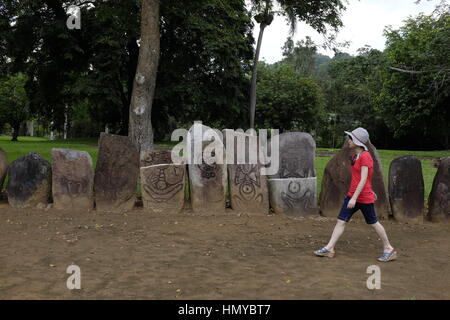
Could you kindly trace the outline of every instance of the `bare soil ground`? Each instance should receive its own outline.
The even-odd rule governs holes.
[[[228,211],[225,215],[199,216],[187,211],[180,214],[152,215],[140,208],[128,213],[77,212],[74,207],[63,211],[30,209],[17,211],[1,201],[0,206],[0,299],[275,299],[450,299],[450,226],[438,224],[410,225],[389,221],[383,222],[393,244],[399,252],[399,260],[384,264],[375,260],[381,254],[381,243],[372,229],[359,219],[352,221],[340,242],[334,259],[313,257],[312,251],[325,246],[336,220],[323,218],[291,218],[283,216],[247,216]],[[366,268],[371,265],[381,266],[382,290],[368,290]],[[81,290],[68,290],[66,284],[69,275],[65,270],[73,263],[81,268]]]

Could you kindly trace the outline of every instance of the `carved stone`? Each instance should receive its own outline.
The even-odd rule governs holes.
[[[397,221],[417,223],[423,223],[424,205],[424,183],[421,162],[414,156],[405,156],[393,160],[391,163],[389,173],[389,198],[393,215]]]
[[[204,139],[203,134],[212,128],[197,124],[198,128],[194,129],[195,124],[189,131],[188,138],[188,144],[187,148],[190,148],[192,155],[188,166],[190,187],[190,196],[193,212],[209,215],[213,215],[217,213],[222,213],[225,211],[226,201],[227,177],[227,168],[225,164],[213,163],[214,157],[218,157],[219,148],[224,155],[225,151],[222,140],[218,139],[218,150],[212,159],[205,151],[206,160],[202,156],[204,150],[210,146],[211,142]],[[195,154],[195,142],[198,143],[200,154]]]
[[[257,142],[257,137],[242,133],[226,130],[224,130],[224,140],[226,144],[227,131],[230,138],[234,139],[234,159],[227,159],[231,162],[227,162],[230,192],[230,200],[232,209],[238,212],[250,214],[256,214],[265,215],[269,213],[269,197],[268,192],[267,177],[261,174],[261,166],[257,156],[258,149]],[[241,156],[242,164],[238,164],[238,155]],[[238,149],[238,142],[243,143],[242,147]],[[248,154],[254,155],[253,160]]]
[[[315,164],[315,160],[316,144],[312,136],[307,133],[292,132],[279,135],[279,157],[280,157],[278,173],[270,177],[270,179],[302,178],[307,178],[316,177]],[[270,142],[268,146],[272,146]]]
[[[140,159],[141,167],[147,167],[162,164],[172,164],[171,154],[171,150],[146,150],[141,152]]]
[[[74,208],[84,210],[92,210],[94,207],[94,194],[93,190],[94,176],[91,156],[86,151],[77,151],[65,149],[52,149],[52,156],[53,161],[52,168],[53,173],[52,180],[52,189],[54,208],[59,209]]]
[[[316,193],[317,187],[317,182],[316,178],[290,178],[288,179],[269,179],[270,203],[275,213],[280,214],[284,214],[292,216],[299,216],[318,215],[319,211],[317,205]]]
[[[142,195],[144,208],[148,209],[153,212],[163,213],[172,212],[179,212],[183,208],[184,202],[184,194],[186,178],[186,165],[161,164],[161,165],[150,166],[141,168]]]
[[[351,163],[352,151],[348,145],[348,141],[346,140],[343,147],[327,164],[323,176],[319,203],[321,214],[326,217],[337,217],[344,201],[344,199],[349,190],[351,182]],[[368,147],[374,162],[374,169],[372,177],[372,186],[377,196],[377,200],[375,204],[376,213],[379,218],[384,219],[388,218],[390,214],[390,207],[387,192],[383,178],[383,174],[381,164],[376,148],[369,142]]]
[[[101,133],[99,144],[99,151],[97,164],[95,172],[94,183],[95,200],[97,210],[106,211],[125,211],[130,210],[134,207],[136,200],[137,181],[139,173],[139,153],[136,147],[134,146],[129,137]]]
[[[429,206],[428,219],[434,222],[450,222],[450,157],[441,159],[440,164],[438,170],[434,179],[432,190],[429,197]]]
[[[8,169],[8,182],[7,187],[8,201],[11,206],[17,208],[23,208],[41,206],[46,206],[49,201],[51,194],[51,183],[52,175],[51,164],[47,161],[38,153],[32,153],[27,156],[18,159],[11,163]]]

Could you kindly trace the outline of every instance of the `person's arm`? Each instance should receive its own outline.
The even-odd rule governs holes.
[[[367,166],[362,166],[361,169],[361,179],[353,196],[349,202],[347,207],[350,208],[350,209],[355,207],[356,203],[357,200],[365,185],[367,181],[369,169]]]

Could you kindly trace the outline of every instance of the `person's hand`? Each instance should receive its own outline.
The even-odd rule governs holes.
[[[352,197],[348,203],[347,208],[349,209],[353,209],[355,207],[356,203],[356,199],[353,199]]]

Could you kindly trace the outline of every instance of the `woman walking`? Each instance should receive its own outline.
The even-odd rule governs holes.
[[[383,253],[377,260],[381,262],[387,262],[397,259],[397,253],[389,242],[385,229],[379,222],[376,214],[374,204],[376,200],[376,195],[372,188],[371,180],[373,172],[373,160],[366,145],[369,141],[369,135],[367,131],[361,127],[351,132],[345,131],[349,138],[348,142],[350,147],[355,153],[352,158],[352,177],[350,189],[345,199],[339,215],[338,220],[328,244],[323,248],[314,252],[316,256],[333,258],[335,254],[335,245],[343,233],[346,225],[350,220],[354,213],[361,209],[364,216],[366,223],[372,226],[383,242],[384,249]]]

